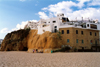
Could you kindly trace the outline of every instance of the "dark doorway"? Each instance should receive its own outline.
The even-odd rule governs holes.
[[[57,32],[57,29],[55,29],[54,32]]]
[[[36,49],[37,54],[38,53],[38,49]]]
[[[84,47],[82,47],[82,51],[84,51]]]
[[[97,40],[95,40],[95,46],[97,46]]]
[[[10,51],[8,47],[7,51]]]
[[[24,46],[23,51],[27,51],[28,49],[29,48],[25,47]]]

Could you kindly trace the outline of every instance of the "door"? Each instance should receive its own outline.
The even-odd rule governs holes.
[[[55,29],[54,32],[57,32],[57,29]]]
[[[97,40],[95,40],[95,46],[97,46]]]

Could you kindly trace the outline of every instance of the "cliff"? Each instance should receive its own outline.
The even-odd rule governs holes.
[[[59,33],[56,33],[46,32],[41,35],[39,35],[37,34],[37,30],[31,30],[29,33],[29,34],[27,38],[28,40],[27,39],[28,43],[28,49],[33,49],[31,48],[40,49],[51,49],[49,48],[53,49],[56,48],[60,48],[62,44],[61,40],[57,34]]]
[[[7,34],[2,43],[1,48],[2,51],[15,51],[13,50],[17,51],[21,51],[29,49],[43,49],[43,50],[47,49],[51,49],[60,48],[61,46],[62,45],[63,45],[62,41],[59,36],[58,34],[60,33],[56,33],[46,32],[41,35],[39,35],[37,34],[37,30],[17,30],[19,31],[15,31]]]
[[[29,33],[30,29],[25,29],[27,30],[20,30],[9,33],[6,35],[1,45],[1,50],[4,51],[16,51],[27,50],[27,36]]]

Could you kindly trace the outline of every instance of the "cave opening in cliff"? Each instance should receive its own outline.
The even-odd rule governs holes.
[[[25,47],[24,46],[23,51],[27,51],[28,49],[29,48]]]
[[[8,48],[7,51],[10,51]]]

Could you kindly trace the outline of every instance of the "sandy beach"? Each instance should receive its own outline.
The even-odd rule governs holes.
[[[87,53],[89,52],[85,53],[35,53],[21,52],[15,51],[11,51],[9,52],[0,52],[0,67],[100,67],[100,53]]]

